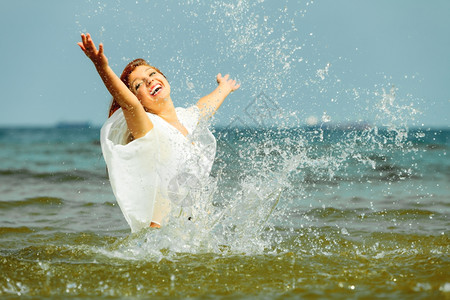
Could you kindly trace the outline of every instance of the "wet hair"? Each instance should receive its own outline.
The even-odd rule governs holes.
[[[153,66],[152,66],[145,60],[141,58],[139,58],[134,60],[127,64],[122,73],[120,77],[121,81],[127,86],[127,88],[131,90],[129,79],[129,75],[139,66],[147,66],[152,68],[165,77],[163,73],[157,68]],[[109,109],[109,113],[108,117],[111,117],[112,114],[120,108],[120,106],[117,101],[113,98]]]

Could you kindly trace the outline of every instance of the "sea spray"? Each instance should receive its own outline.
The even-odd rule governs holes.
[[[217,131],[219,145],[218,156],[211,180],[205,183],[201,193],[191,194],[190,206],[173,207],[171,219],[168,225],[159,230],[149,229],[129,237],[113,247],[115,253],[123,251],[122,258],[139,259],[144,258],[160,260],[164,257],[168,258],[179,253],[236,253],[259,254],[290,251],[285,245],[283,233],[279,231],[280,226],[288,231],[311,226],[315,222],[304,212],[305,223],[299,224],[293,216],[301,214],[305,201],[314,203],[314,207],[326,208],[313,194],[326,187],[331,195],[346,189],[351,194],[354,185],[381,184],[381,189],[388,192],[390,183],[418,176],[414,159],[418,150],[411,152],[412,143],[407,138],[407,129],[391,126],[387,128],[373,125],[345,129],[324,123],[315,128],[283,128],[279,126],[269,130],[233,128],[226,131],[232,135]],[[363,205],[356,208],[363,210],[362,215],[369,213],[375,208]],[[336,224],[338,233],[350,235],[346,228]],[[403,158],[391,163],[393,153],[402,154]],[[347,203],[332,206],[347,209]],[[404,137],[398,138],[398,131],[406,133]],[[350,217],[348,222],[359,222]],[[385,103],[385,95],[379,101]],[[397,120],[403,117],[396,113]],[[381,113],[386,113],[386,105]],[[397,106],[396,111],[403,111]]]
[[[215,129],[219,147],[211,181],[207,182],[199,193],[190,195],[190,206],[173,207],[169,225],[159,230],[150,229],[117,242],[112,248],[134,259],[140,256],[161,258],[161,253],[167,256],[176,253],[268,253],[275,250],[283,252],[283,237],[279,229],[281,225],[287,231],[298,230],[301,225],[311,227],[305,214],[306,224],[298,224],[298,219],[291,217],[302,213],[308,206],[326,209],[330,204],[323,199],[345,189],[350,194],[354,185],[361,184],[369,189],[372,182],[381,183],[381,192],[386,190],[385,184],[413,177],[415,165],[408,160],[414,153],[404,159],[404,165],[391,164],[391,153],[406,153],[413,148],[409,141],[407,124],[416,113],[413,103],[407,105],[400,103],[392,88],[373,91],[348,86],[337,70],[335,61],[346,61],[341,57],[324,61],[319,55],[305,55],[318,49],[313,32],[302,32],[302,18],[311,2],[302,3],[299,8],[288,5],[280,7],[263,6],[263,2],[237,1],[226,3],[216,1],[207,5],[194,0],[179,5],[186,11],[186,19],[192,21],[189,43],[182,48],[175,40],[170,43],[157,32],[151,32],[147,28],[139,31],[151,41],[161,38],[161,42],[152,46],[144,42],[136,52],[158,54],[157,45],[174,51],[168,63],[169,73],[175,74],[173,84],[198,96],[204,84],[196,79],[207,66],[205,61],[210,61],[215,67],[243,65],[246,72],[236,75],[242,80],[244,97],[236,93],[239,99],[232,109],[244,112],[231,118],[227,126]],[[320,108],[322,117],[315,119],[311,127],[303,127],[305,121],[322,97],[329,97],[331,105],[345,105],[350,103],[365,113],[360,119],[376,120],[377,124],[341,122],[327,107]],[[213,60],[187,55],[188,49],[201,47],[202,35],[196,35],[198,14],[205,9],[209,28],[218,34],[217,50],[220,55]],[[289,103],[304,102],[302,111],[289,111]],[[170,9],[162,4],[153,3],[163,15],[170,15]],[[370,203],[364,203],[362,208],[374,209]],[[141,1],[135,5],[151,5]],[[94,13],[104,13],[104,7]],[[180,68],[190,70],[180,74]],[[339,232],[347,232],[344,226]],[[119,1],[113,7],[122,5]],[[347,207],[341,203],[335,206]]]

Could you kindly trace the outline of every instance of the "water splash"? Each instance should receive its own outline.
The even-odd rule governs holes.
[[[115,257],[153,260],[172,259],[180,253],[253,254],[266,254],[290,251],[292,236],[285,236],[284,232],[314,225],[315,219],[307,215],[306,200],[314,203],[312,207],[326,208],[314,194],[323,189],[329,190],[329,197],[337,190],[347,189],[350,194],[357,195],[351,188],[355,185],[370,186],[374,184],[379,185],[383,191],[388,193],[391,183],[414,177],[419,172],[414,162],[416,151],[409,150],[413,146],[406,136],[401,138],[391,132],[403,132],[396,127],[382,128],[375,126],[356,128],[325,127],[325,122],[319,128],[285,128],[277,127],[271,130],[265,130],[234,128],[236,135],[225,135],[230,130],[218,131],[219,143],[219,153],[213,173],[214,178],[206,185],[204,190],[192,200],[193,207],[174,209],[170,224],[159,230],[148,229],[119,242],[106,252]],[[365,210],[362,215],[378,210],[371,202],[358,207]],[[346,237],[351,235],[345,223],[337,227],[338,232]],[[337,203],[333,207],[348,208],[348,203]],[[321,232],[313,228],[311,233],[316,237]],[[404,156],[396,162],[392,162],[397,154]],[[299,223],[298,214],[303,215],[304,222]],[[316,251],[327,251],[318,245]],[[304,242],[300,242],[300,249],[304,248]]]
[[[389,184],[418,176],[418,166],[413,162],[418,150],[410,141],[408,124],[418,113],[412,100],[399,99],[396,88],[378,85],[372,90],[349,86],[338,72],[338,66],[347,60],[341,57],[323,60],[316,42],[316,34],[303,28],[302,20],[313,1],[279,6],[262,1],[235,0],[230,2],[216,1],[206,4],[199,1],[186,1],[177,5],[185,14],[185,20],[171,21],[171,8],[167,4],[138,1],[135,6],[155,9],[173,26],[166,30],[166,35],[135,24],[146,24],[144,19],[136,16],[119,1],[94,11],[93,16],[103,14],[106,10],[123,9],[136,18],[134,25],[130,25],[126,41],[117,41],[119,48],[123,48],[134,39],[139,43],[136,53],[147,53],[157,62],[161,46],[168,51],[170,59],[164,62],[173,77],[173,85],[197,97],[204,86],[204,74],[212,64],[215,68],[226,67],[232,71],[239,65],[244,68],[238,73],[243,84],[242,91],[245,95],[232,108],[239,112],[227,127],[216,129],[219,147],[212,180],[190,202],[193,206],[181,209],[175,208],[169,225],[157,231],[149,229],[120,241],[107,251],[121,257],[161,259],[179,253],[268,253],[288,250],[283,245],[283,230],[295,230],[314,221],[311,216],[304,215],[305,224],[299,224],[297,216],[308,207],[326,209],[332,202],[336,208],[346,208],[348,204],[339,202],[334,189],[346,190],[354,198],[359,198],[352,188],[357,185],[389,196]],[[333,110],[334,105],[346,105],[361,113],[359,123],[342,122]],[[205,42],[216,44],[211,54],[195,55]],[[370,195],[361,206],[370,212],[378,209]],[[299,102],[304,103],[300,112],[291,112],[288,107]],[[184,41],[170,38],[170,33],[180,32],[185,35]],[[331,107],[317,107],[324,97]],[[106,36],[111,27],[105,25],[100,31]],[[344,226],[338,230],[342,234],[350,231]],[[375,120],[375,125],[364,122],[365,119]],[[200,15],[206,15],[205,19],[198,20]],[[309,127],[304,127],[304,119],[308,122]]]

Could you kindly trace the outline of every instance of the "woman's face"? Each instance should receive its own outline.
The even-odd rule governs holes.
[[[135,94],[144,107],[150,110],[162,101],[170,100],[170,85],[164,76],[151,67],[143,65],[144,66],[137,66],[129,76],[130,87],[131,91]]]

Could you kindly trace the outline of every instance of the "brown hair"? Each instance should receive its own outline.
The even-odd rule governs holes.
[[[127,86],[127,88],[131,90],[129,79],[129,75],[139,66],[148,66],[154,69],[159,73],[165,77],[165,75],[157,68],[147,63],[144,59],[140,58],[134,60],[127,64],[122,73],[120,77],[121,81]],[[109,109],[109,113],[108,117],[111,117],[112,114],[120,108],[120,106],[118,102],[113,98]]]

